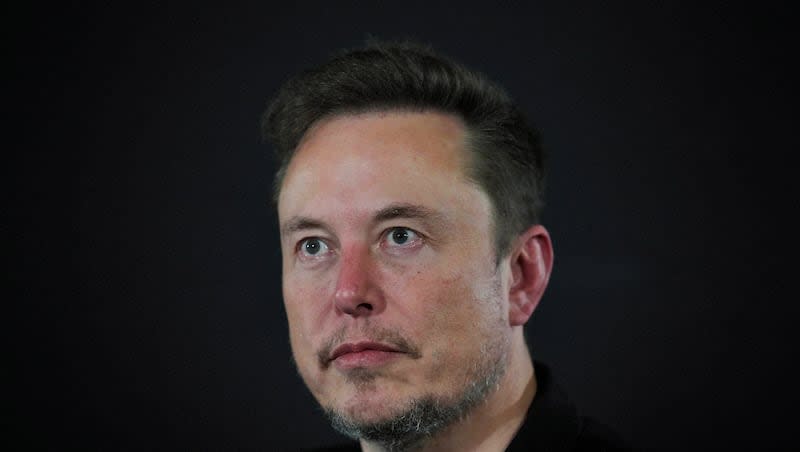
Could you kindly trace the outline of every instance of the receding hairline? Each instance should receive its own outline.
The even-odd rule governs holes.
[[[329,113],[320,118],[310,125],[303,134],[297,145],[287,156],[286,160],[276,175],[274,197],[275,206],[279,205],[280,197],[282,192],[286,174],[298,152],[312,135],[320,128],[333,121],[350,118],[355,119],[373,116],[383,117],[396,114],[403,115],[419,115],[433,113],[452,119],[460,129],[461,139],[458,148],[461,171],[461,179],[487,196],[490,206],[489,224],[492,231],[497,231],[498,225],[498,207],[494,198],[475,172],[475,165],[479,165],[479,157],[476,147],[481,145],[479,132],[470,127],[465,118],[460,113],[432,107],[402,107],[389,106],[380,108],[368,108],[344,110]]]
[[[337,120],[351,118],[355,119],[373,116],[383,117],[396,114],[403,115],[437,114],[454,120],[462,133],[462,139],[460,145],[463,158],[463,163],[464,180],[469,183],[473,183],[483,191],[487,191],[471,173],[471,169],[475,158],[474,146],[477,144],[475,138],[478,134],[471,128],[464,117],[457,112],[434,107],[406,106],[391,106],[374,106],[365,108],[349,109],[343,109],[330,112],[317,119],[306,128],[296,146],[287,153],[275,177],[273,194],[275,204],[277,205],[282,191],[286,173],[298,152],[315,132],[325,125]]]
[[[424,43],[414,40],[387,40],[375,39],[361,47],[344,49],[333,54],[324,62],[295,75],[282,85],[262,117],[262,136],[273,143],[279,166],[273,180],[272,195],[276,205],[280,196],[286,169],[293,160],[299,146],[316,127],[334,117],[375,112],[416,112],[437,111],[460,119],[465,126],[464,176],[487,194],[492,202],[495,239],[500,255],[508,251],[511,240],[529,225],[538,224],[544,202],[543,198],[546,174],[545,154],[540,142],[539,131],[527,121],[523,112],[504,87],[482,72],[472,68]]]
[[[471,140],[471,130],[464,117],[457,112],[433,107],[394,105],[386,106],[372,106],[363,108],[338,110],[329,112],[316,120],[307,127],[295,147],[287,154],[286,167],[294,157],[297,152],[314,132],[324,125],[331,122],[339,119],[350,118],[356,119],[372,116],[383,117],[391,115],[396,115],[439,114],[454,119],[461,128],[464,134],[464,139],[465,147]]]

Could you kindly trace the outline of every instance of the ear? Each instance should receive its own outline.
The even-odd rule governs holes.
[[[549,234],[543,226],[535,224],[518,237],[510,254],[511,280],[509,292],[509,321],[511,326],[517,326],[524,325],[529,319],[542,297],[548,283],[553,263],[553,249]]]

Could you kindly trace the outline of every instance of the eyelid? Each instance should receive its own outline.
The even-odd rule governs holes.
[[[316,236],[307,236],[298,240],[295,245],[295,254],[304,258],[312,259],[316,259],[320,258],[329,254],[333,251],[333,247],[330,241],[324,237]],[[311,240],[317,240],[323,244],[326,248],[322,254],[313,255],[305,253],[303,248],[304,244]]]
[[[408,227],[404,226],[393,226],[385,229],[381,236],[381,243],[387,243],[392,233],[398,230],[404,230],[408,231],[416,237],[410,237],[408,242],[404,244],[400,244],[394,245],[388,244],[387,246],[407,248],[413,247],[413,244],[426,240],[426,236],[420,232],[413,228]]]

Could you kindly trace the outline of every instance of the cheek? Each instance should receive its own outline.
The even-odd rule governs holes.
[[[314,356],[316,336],[320,333],[323,320],[324,308],[327,302],[326,293],[327,287],[318,280],[299,280],[295,278],[287,277],[283,283],[283,298],[289,327],[292,350],[299,365]]]
[[[432,345],[437,344],[437,352],[440,346],[443,350],[456,350],[464,346],[463,339],[469,336],[479,307],[480,301],[476,299],[476,294],[470,281],[460,275],[441,275],[434,277],[429,277],[420,278],[411,285],[406,292],[410,299],[415,300],[413,317],[416,321],[414,328],[416,332],[416,337],[425,338]]]
[[[428,352],[431,364],[425,372],[427,381],[450,380],[468,380],[475,370],[469,365],[481,356],[483,346],[496,334],[501,334],[503,319],[502,299],[495,281],[484,274],[480,276],[467,272],[457,274],[452,273],[434,276],[429,273],[424,276],[420,275],[416,280],[407,286],[405,292],[409,300],[415,300],[413,313],[408,314],[417,321],[409,324],[413,328],[411,335],[418,341],[417,345]]]
[[[287,312],[291,315],[296,314],[294,318],[290,317],[290,321],[296,320],[304,324],[314,324],[321,321],[320,314],[324,308],[330,305],[332,292],[331,276],[326,272],[307,272],[299,271],[284,275],[283,282],[283,295]],[[309,325],[309,329],[315,327]]]

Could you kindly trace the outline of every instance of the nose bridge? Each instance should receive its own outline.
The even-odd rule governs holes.
[[[354,316],[368,315],[374,312],[378,305],[374,288],[373,271],[373,264],[369,248],[365,244],[357,243],[349,246],[341,252],[339,272],[334,295],[334,304],[338,311]]]

